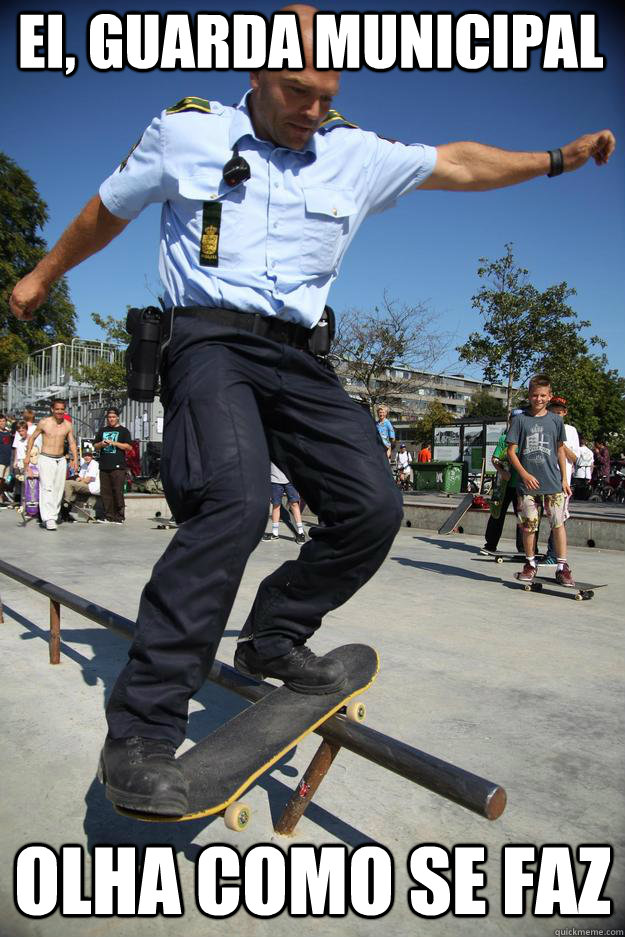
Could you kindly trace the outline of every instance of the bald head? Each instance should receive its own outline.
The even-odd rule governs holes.
[[[313,64],[313,34],[315,7],[305,4],[291,4],[280,9],[279,13],[294,13],[298,18],[301,34],[305,66],[302,70],[256,71],[251,73],[252,94],[250,100],[250,108],[255,129],[258,136],[280,146],[298,150],[305,149],[312,136],[326,117],[339,88],[339,72],[329,70],[317,71]]]
[[[298,19],[302,39],[302,43],[305,62],[312,65],[314,15],[319,11],[315,7],[305,4],[291,4],[281,8],[278,12],[290,12],[295,13]]]

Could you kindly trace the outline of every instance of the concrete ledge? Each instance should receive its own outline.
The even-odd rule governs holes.
[[[600,549],[625,550],[625,521],[618,518],[602,518],[573,514],[567,522],[567,539],[570,546],[592,546]],[[455,506],[455,502],[449,502],[439,505],[414,502],[404,499],[404,525],[429,530],[438,530]],[[490,512],[470,509],[460,523],[459,533],[483,536]],[[515,540],[515,521],[512,511],[506,518],[501,539]],[[543,521],[541,528],[541,540],[548,537],[548,525]]]
[[[568,544],[578,546],[625,551],[625,518],[604,517],[574,513],[567,523]],[[415,500],[413,495],[404,499],[404,526],[437,531],[458,502],[451,499],[432,504]],[[130,494],[125,497],[126,518],[152,518],[159,512],[163,517],[170,518],[171,512],[164,497],[157,494]],[[460,533],[483,536],[489,516],[487,511],[470,509],[462,520]],[[511,511],[506,518],[502,539],[515,539],[515,523],[514,516]],[[305,521],[315,523],[315,516],[308,510],[304,512]],[[548,526],[543,522],[541,529],[541,539],[548,536]]]
[[[171,512],[164,496],[160,494],[151,494],[136,493],[125,495],[125,510],[126,518],[148,518],[153,517],[159,512],[163,517],[170,518]]]

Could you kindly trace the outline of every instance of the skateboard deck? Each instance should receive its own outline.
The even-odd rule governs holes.
[[[299,742],[348,703],[353,697],[367,689],[375,680],[379,667],[378,653],[367,645],[351,644],[334,649],[328,656],[341,660],[347,672],[347,681],[343,688],[331,694],[313,696],[297,693],[284,686],[278,687],[258,702],[251,705],[180,756],[179,763],[189,783],[189,811],[181,817],[169,817],[132,811],[115,805],[117,812],[125,816],[152,822],[176,822],[192,820],[224,812],[256,781]],[[243,829],[248,822],[249,810],[245,805],[235,805],[243,811],[231,828]]]
[[[178,525],[173,517],[165,518],[158,512],[154,517],[149,520],[156,524],[157,529],[177,529]]]
[[[443,524],[438,530],[438,534],[447,534],[453,531],[454,529],[470,508],[473,502],[474,493],[468,493],[454,510],[450,514]]]
[[[482,548],[479,552],[481,556],[487,556],[493,558],[496,563],[500,564],[504,562],[512,562],[525,563],[525,554],[511,551],[490,551]],[[544,555],[538,553],[536,557],[538,561],[544,559]],[[544,565],[539,562],[538,565]]]
[[[572,594],[574,599],[579,600],[589,600],[593,598],[595,589],[606,587],[608,584],[595,584],[576,581],[575,586],[573,587],[561,585],[554,577],[541,576],[537,576],[530,582],[520,582],[525,591],[542,592],[544,583],[548,585]],[[514,575],[518,582],[518,573]]]
[[[96,519],[95,511],[90,510],[80,505],[76,504],[76,502],[72,502],[70,506],[70,513],[75,512],[78,516],[83,518],[87,523],[91,522],[95,523]]]

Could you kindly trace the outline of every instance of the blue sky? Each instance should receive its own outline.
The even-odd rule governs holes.
[[[625,28],[621,5],[532,0],[523,4],[434,2],[421,6],[405,0],[400,4],[365,2],[358,5],[360,11],[530,11],[538,13],[596,11],[598,16],[598,50],[607,60],[603,71],[541,71],[539,54],[534,54],[526,72],[402,71],[375,72],[365,69],[344,74],[336,107],[352,121],[392,139],[435,144],[468,138],[510,149],[546,150],[568,142],[583,133],[610,127],[617,135],[617,150],[608,167],[587,166],[579,172],[487,193],[416,192],[407,196],[391,211],[366,222],[348,253],[329,300],[338,312],[349,307],[370,308],[380,302],[385,291],[402,303],[426,303],[455,347],[480,325],[470,300],[481,284],[476,273],[479,257],[501,257],[506,242],[512,242],[518,262],[529,269],[532,281],[540,288],[565,280],[578,291],[571,303],[581,317],[593,321],[586,334],[598,334],[607,340],[610,364],[625,374],[625,176],[623,162],[625,134]],[[86,61],[86,24],[91,15],[104,9],[112,11],[274,11],[275,4],[186,3],[181,0],[92,3],[67,0],[5,0],[0,13],[0,80],[4,89],[1,148],[31,175],[49,208],[50,220],[44,232],[50,245],[123,157],[156,112],[189,94],[233,104],[247,88],[247,76],[241,72],[95,72]],[[158,208],[152,205],[114,244],[67,275],[82,337],[101,337],[89,313],[122,316],[127,306],[153,302],[157,289]],[[68,52],[78,55],[79,67],[72,77],[44,71],[19,72],[16,59],[17,12],[65,12]],[[457,371],[453,348],[443,364]],[[353,5],[327,4],[323,9],[354,10]],[[464,365],[463,373],[480,375]]]

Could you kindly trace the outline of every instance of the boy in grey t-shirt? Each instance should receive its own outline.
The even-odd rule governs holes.
[[[550,381],[546,375],[537,375],[530,381],[529,392],[530,407],[526,412],[513,418],[507,436],[509,462],[519,472],[518,493],[518,519],[522,528],[526,559],[524,568],[517,578],[522,581],[532,581],[537,572],[535,556],[535,537],[542,509],[550,521],[557,557],[556,580],[563,585],[574,587],[574,582],[567,560],[567,546],[564,522],[566,518],[566,497],[572,494],[567,480],[565,452],[563,446],[566,437],[562,417],[549,412],[547,408],[552,395]]]

